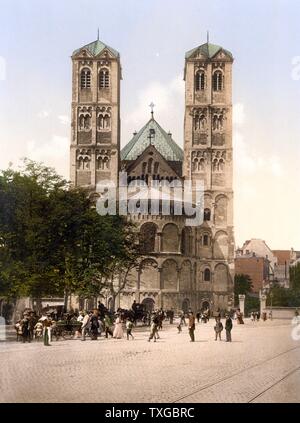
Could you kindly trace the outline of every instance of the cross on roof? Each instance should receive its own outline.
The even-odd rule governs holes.
[[[151,103],[149,106],[151,109],[151,113],[153,119],[153,117],[155,104],[152,102]]]

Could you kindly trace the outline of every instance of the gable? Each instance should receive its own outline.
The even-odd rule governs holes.
[[[232,60],[232,56],[230,56],[226,50],[222,49],[213,56],[212,57],[213,60],[224,60],[222,61],[226,60],[230,61]]]
[[[171,134],[166,132],[156,121],[154,118],[151,118],[138,133],[135,133],[133,138],[121,149],[121,160],[136,160],[146,149],[150,144],[150,138],[151,140],[151,145],[154,145],[156,149],[167,161],[182,162],[183,160],[183,151],[172,138]]]

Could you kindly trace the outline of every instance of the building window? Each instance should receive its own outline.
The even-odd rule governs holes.
[[[215,71],[213,75],[213,90],[216,91],[222,91],[223,89],[223,75],[221,71]]]
[[[208,235],[204,235],[203,238],[203,246],[209,246],[209,236]]]
[[[211,217],[211,210],[209,208],[205,208],[204,211],[204,221],[210,221]]]
[[[109,71],[110,70],[102,69],[99,74],[99,85],[100,89],[103,88],[109,88],[110,84],[110,80]]]
[[[206,268],[204,272],[204,280],[205,282],[209,282],[211,279],[211,274],[210,269]]]
[[[196,73],[195,80],[195,87],[196,91],[203,91],[205,88],[205,75],[203,71],[199,71]]]
[[[84,89],[91,88],[91,71],[88,69],[86,68],[81,71],[81,89]]]

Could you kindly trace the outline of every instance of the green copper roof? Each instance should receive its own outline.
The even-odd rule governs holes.
[[[196,51],[200,53],[210,59],[214,57],[221,49],[233,59],[232,55],[229,51],[224,49],[220,46],[208,43],[206,43],[193,49],[187,52],[185,56],[186,58],[190,58]]]
[[[83,49],[84,49],[88,50],[91,54],[95,56],[97,55],[106,48],[107,49],[116,56],[119,57],[119,53],[114,49],[105,44],[99,40],[94,41],[74,51],[73,54],[74,55],[81,51]]]
[[[149,133],[150,135],[150,129],[155,131],[152,134],[151,143],[159,152],[166,160],[173,161],[183,161],[183,152],[182,150],[171,137],[156,121],[153,117],[147,123],[129,142],[121,151],[121,160],[134,160],[143,153],[143,152],[150,144]]]

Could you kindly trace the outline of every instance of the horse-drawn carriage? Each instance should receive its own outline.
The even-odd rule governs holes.
[[[82,323],[77,321],[75,318],[70,318],[72,319],[67,319],[61,320],[54,322],[51,329],[52,339],[55,338],[57,341],[60,338],[66,339],[70,339],[74,337],[77,332],[80,331]]]

